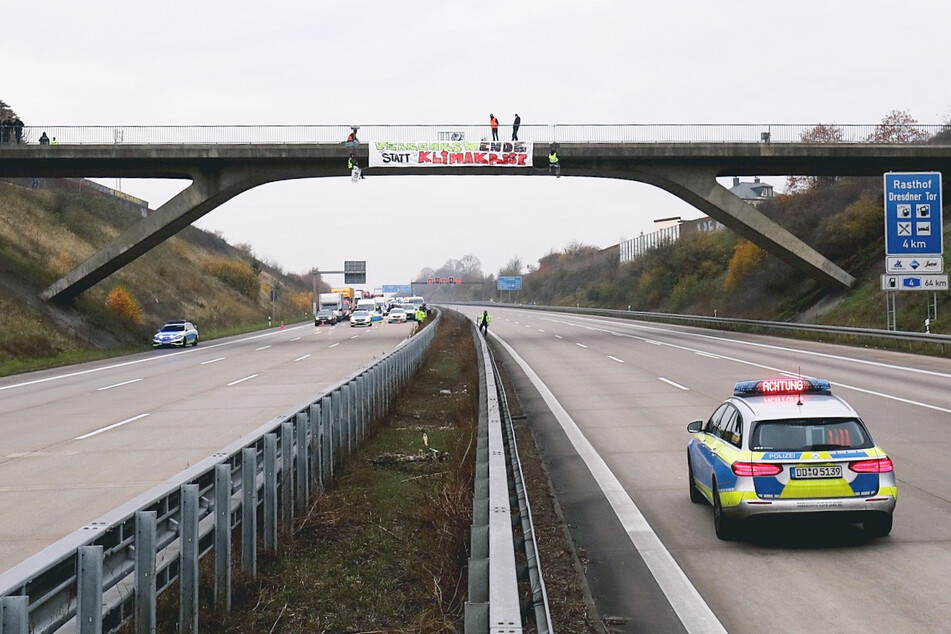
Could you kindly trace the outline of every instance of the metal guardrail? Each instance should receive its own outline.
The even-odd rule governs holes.
[[[738,327],[744,330],[775,331],[822,334],[832,334],[860,339],[903,341],[940,345],[943,351],[945,345],[951,345],[951,335],[879,329],[870,329],[841,326],[768,321],[736,318],[714,317],[698,315],[687,315],[616,309],[494,303],[494,306],[583,314],[589,314],[659,322],[722,328],[731,327]]]
[[[109,145],[118,144],[303,144],[326,143],[339,144],[347,140],[352,125],[201,125],[185,126],[167,125],[67,126],[63,125],[27,126],[22,129],[21,143],[37,144],[43,132],[57,144]],[[522,141],[542,143],[600,143],[802,143],[803,135],[813,130],[817,124],[766,123],[707,124],[680,123],[676,124],[522,124],[517,137]],[[489,124],[441,123],[437,124],[368,124],[359,126],[360,141],[423,142],[472,142],[491,138]],[[882,130],[888,130],[889,145],[926,142],[942,132],[947,133],[950,127],[943,124],[886,125],[878,124],[833,124],[840,134],[839,143],[875,143]],[[511,124],[502,124],[499,137],[503,141],[511,140]],[[13,140],[0,144],[0,149],[18,144]]]
[[[156,596],[178,581],[180,593],[180,632],[198,632],[198,559],[213,553],[215,562],[214,605],[219,612],[231,611],[232,531],[240,529],[240,567],[253,575],[256,571],[258,537],[263,534],[264,549],[276,552],[279,533],[290,529],[295,517],[305,514],[313,487],[319,490],[333,478],[335,467],[364,440],[370,425],[386,416],[393,399],[417,370],[434,337],[441,316],[437,313],[433,323],[369,366],[355,372],[290,413],[279,416],[205,460],[75,532],[0,575],[0,634],[40,634],[73,631],[83,634],[109,632],[134,619],[136,632],[155,632]],[[259,510],[264,523],[261,532],[256,525]]]
[[[465,630],[467,634],[523,632],[522,602],[519,592],[519,581],[527,581],[533,595],[527,603],[533,608],[536,631],[540,634],[550,633],[550,614],[540,565],[535,548],[535,539],[530,510],[510,417],[504,391],[488,347],[473,325],[472,333],[479,360],[480,404],[475,486],[469,567],[468,600],[465,605]],[[512,501],[517,503],[517,508],[511,508]]]

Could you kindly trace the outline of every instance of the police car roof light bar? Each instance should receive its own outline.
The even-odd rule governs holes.
[[[831,394],[831,385],[828,380],[807,378],[776,378],[736,382],[734,389],[734,396],[751,396],[777,394],[801,394],[805,393],[818,394]]]

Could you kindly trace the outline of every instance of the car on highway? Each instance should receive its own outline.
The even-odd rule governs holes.
[[[198,329],[190,322],[186,320],[172,320],[167,322],[157,331],[153,337],[152,343],[153,347],[177,346],[184,347],[189,344],[193,346],[197,346],[199,337]]]
[[[372,318],[370,312],[365,310],[358,310],[353,312],[350,318],[350,326],[354,327],[362,325],[371,326],[372,322]]]
[[[331,309],[320,309],[317,314],[315,320],[315,325],[319,326],[325,324],[333,325],[337,323],[337,316],[335,311]]]
[[[688,424],[687,472],[690,500],[699,504],[706,502],[712,505],[716,536],[722,539],[736,539],[745,519],[770,514],[810,514],[835,516],[861,524],[868,537],[883,537],[891,532],[897,492],[893,463],[884,450],[876,445],[856,409],[832,392],[830,381],[811,378],[777,378],[736,382],[732,396],[720,404],[706,421],[696,420]]]
[[[407,315],[405,310],[401,308],[392,308],[388,314],[388,323],[405,323],[407,320]]]

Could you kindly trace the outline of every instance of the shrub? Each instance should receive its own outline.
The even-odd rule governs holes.
[[[48,271],[55,276],[62,276],[69,272],[73,266],[73,260],[65,250],[61,250],[57,255],[51,258],[47,266]]]
[[[105,305],[108,311],[121,319],[133,324],[139,324],[141,321],[141,307],[132,295],[123,286],[116,286],[109,294],[106,300]]]
[[[747,241],[741,241],[734,248],[734,254],[730,261],[725,282],[725,287],[729,290],[733,290],[742,278],[757,267],[762,262],[765,257],[765,252],[751,242]]]
[[[230,287],[252,300],[256,300],[260,289],[258,278],[252,267],[240,261],[219,258],[210,261],[204,265],[205,271],[211,274]]]

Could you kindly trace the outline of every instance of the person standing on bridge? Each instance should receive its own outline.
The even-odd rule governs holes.
[[[513,122],[512,141],[519,141],[517,136],[520,125],[520,117],[516,112],[515,117]]]
[[[548,157],[549,163],[549,169],[550,173],[554,173],[556,176],[556,178],[560,178],[560,165],[558,156],[555,147],[551,145],[550,152]]]
[[[483,333],[484,336],[487,336],[488,327],[491,319],[486,309],[478,319],[479,330]]]
[[[44,130],[41,135],[39,139],[39,144],[43,145],[47,145],[50,143],[49,138]]]
[[[490,123],[492,134],[492,141],[499,141],[498,134],[498,128],[499,124],[498,120],[494,115],[490,113]]]

